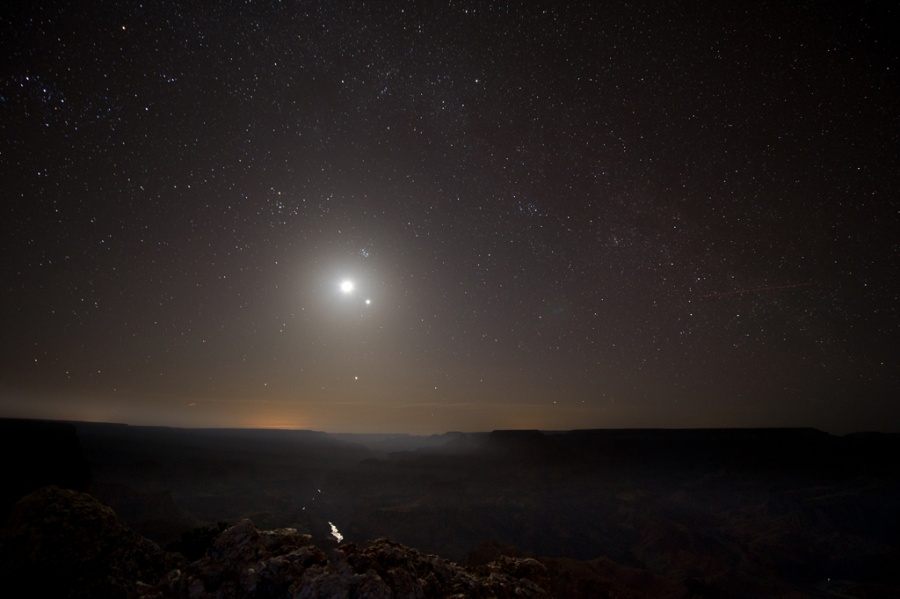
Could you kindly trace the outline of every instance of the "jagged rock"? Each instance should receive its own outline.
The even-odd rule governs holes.
[[[250,521],[245,519],[221,533],[216,539],[205,557],[192,563],[186,570],[170,576],[154,589],[147,589],[146,596],[174,597],[285,597],[292,582],[302,576],[309,566],[325,563],[327,559],[322,551],[312,545],[311,536],[289,528],[270,531],[259,531]]]
[[[109,507],[103,505],[87,494],[51,486],[36,491],[24,497],[14,505],[0,541],[0,575],[3,579],[24,581],[30,596],[80,598],[96,597],[125,598],[136,597],[141,583],[154,582],[180,563],[178,556],[164,552],[159,546],[124,526]]]
[[[490,564],[478,572],[467,570],[437,556],[425,554],[386,539],[373,541],[361,549],[352,543],[341,546],[327,554],[314,546],[310,536],[288,529],[261,532],[247,519],[221,533],[205,557],[163,578],[156,586],[143,588],[143,597],[191,599],[202,597],[225,599],[248,597],[259,599],[346,599],[352,597],[364,597],[370,599],[423,599],[453,597],[480,598],[547,598],[547,592],[527,576],[546,577],[544,567],[534,559],[505,558]]]
[[[289,528],[262,532],[246,519],[220,533],[203,558],[189,564],[178,554],[170,554],[123,525],[111,508],[82,493],[49,486],[18,501],[0,541],[1,574],[12,580],[25,580],[32,595],[77,598],[95,597],[157,599],[243,599],[331,599],[366,598],[370,599],[493,598],[541,599],[550,597],[541,583],[547,574],[543,564],[531,558],[502,558],[472,571],[437,556],[426,554],[382,538],[361,548],[351,542],[327,553],[314,545],[311,536]]]

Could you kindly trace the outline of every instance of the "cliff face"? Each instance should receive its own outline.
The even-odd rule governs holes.
[[[33,595],[76,598],[99,597],[146,598],[218,598],[295,599],[364,597],[369,598],[413,597],[506,598],[547,598],[545,566],[533,558],[501,558],[475,570],[465,569],[440,557],[425,554],[382,538],[363,547],[350,543],[326,552],[314,545],[310,536],[291,529],[260,531],[247,519],[219,534],[204,557],[190,564],[180,555],[168,553],[123,525],[112,510],[84,493],[50,487],[31,493],[16,504],[0,541],[0,573],[9,579],[28,580]]]

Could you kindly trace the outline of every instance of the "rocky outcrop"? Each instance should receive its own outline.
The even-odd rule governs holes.
[[[361,547],[351,543],[326,552],[314,545],[310,536],[291,529],[260,531],[247,519],[221,533],[204,557],[182,570],[173,570],[155,586],[143,588],[142,596],[148,599],[209,597],[227,599],[242,597],[298,599],[379,598],[407,597],[420,599],[456,597],[463,598],[544,598],[550,596],[539,583],[546,577],[545,566],[532,558],[503,558],[473,572],[439,557],[426,554],[385,539],[379,539]]]
[[[164,552],[159,546],[124,526],[113,511],[87,494],[48,486],[25,497],[15,505],[0,538],[0,574],[8,580],[26,581],[30,595],[40,597],[84,598],[93,597],[136,599],[252,598],[256,599],[433,598],[548,599],[546,567],[535,559],[502,557],[476,569],[466,569],[438,556],[426,554],[382,538],[360,547],[352,543],[324,550],[314,544],[311,536],[290,528],[267,531],[257,529],[249,519],[222,531],[202,558],[190,564],[181,555]]]
[[[153,582],[172,569],[184,565],[177,555],[164,552],[159,546],[123,525],[111,508],[103,505],[87,494],[51,486],[27,495],[14,505],[0,540],[0,577],[9,581],[22,581],[31,597],[90,598],[94,597],[123,598],[137,597],[141,582]]]

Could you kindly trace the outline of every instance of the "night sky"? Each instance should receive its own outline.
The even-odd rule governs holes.
[[[572,3],[338,1],[115,1],[15,3],[0,9],[0,180],[3,260],[0,265],[0,415],[201,427],[284,427],[349,432],[431,432],[527,428],[815,426],[829,431],[900,430],[898,282],[900,223],[900,55],[891,3],[676,2]]]

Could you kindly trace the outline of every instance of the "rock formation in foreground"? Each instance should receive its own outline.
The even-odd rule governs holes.
[[[172,569],[186,566],[186,561],[178,555],[165,552],[157,545],[126,527],[111,509],[87,494],[53,486],[40,489],[24,497],[13,506],[0,540],[0,577],[8,581],[20,581],[31,597],[124,598],[137,596],[140,581],[156,581]]]
[[[122,525],[112,510],[86,494],[48,486],[24,498],[15,505],[0,541],[0,573],[10,580],[26,580],[32,596],[152,598],[342,598],[510,598],[548,598],[546,567],[535,559],[502,557],[474,571],[433,555],[427,555],[382,538],[361,548],[351,543],[326,552],[314,545],[310,536],[291,529],[260,531],[247,519],[219,534],[204,557],[190,564],[178,554],[171,554]]]
[[[384,599],[396,597],[525,598],[550,597],[533,579],[540,580],[545,576],[544,566],[534,559],[505,558],[490,564],[484,573],[473,573],[437,556],[424,554],[385,539],[379,539],[362,548],[350,543],[327,553],[313,544],[310,536],[289,528],[261,532],[248,520],[243,520],[217,537],[206,556],[182,569],[173,570],[154,586],[142,586],[141,596],[147,598],[195,598],[204,597],[227,598],[240,597],[305,599],[358,597]]]

